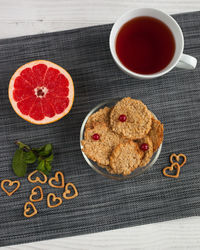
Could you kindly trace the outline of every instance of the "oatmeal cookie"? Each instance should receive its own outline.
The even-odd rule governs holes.
[[[162,123],[158,120],[154,118],[152,118],[152,125],[151,130],[150,130],[148,135],[152,141],[153,143],[153,152],[157,151],[157,150],[162,142],[163,141],[164,127]]]
[[[125,140],[122,136],[116,134],[110,129],[106,123],[94,123],[92,128],[86,128],[84,136],[84,140],[81,142],[83,147],[83,151],[87,156],[87,157],[101,165],[106,166],[108,166],[110,162],[109,163],[109,158],[112,151],[117,145]]]
[[[152,119],[152,115],[145,104],[139,100],[132,99],[129,97],[125,98],[124,98],[116,104],[110,113],[110,124],[113,131],[126,137],[130,139],[135,140],[143,138],[148,133],[151,128]]]
[[[104,109],[100,109],[89,117],[85,126],[85,128],[92,128],[94,123],[99,122],[103,122],[107,124],[108,126],[109,122],[109,116],[111,108],[107,107],[102,108]]]
[[[115,147],[115,148],[112,152],[111,156],[110,157],[110,166],[115,174],[129,175],[132,171],[138,167],[141,161],[142,154],[140,148],[139,150],[138,144],[132,141],[127,141],[129,142],[122,143]]]
[[[141,160],[141,163],[138,165],[141,167],[146,166],[149,162],[150,161],[153,154],[153,144],[149,136],[145,136],[143,139],[137,140],[137,142],[139,146],[139,148],[140,148],[142,144],[146,144],[148,145],[148,149],[145,151],[141,151],[143,152],[143,156]]]

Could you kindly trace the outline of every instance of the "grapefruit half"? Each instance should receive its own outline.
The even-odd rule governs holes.
[[[11,104],[16,113],[22,118],[30,122],[38,125],[51,123],[56,121],[60,119],[67,114],[70,110],[72,106],[74,98],[74,87],[72,79],[68,72],[58,65],[49,61],[43,60],[37,60],[28,63],[18,68],[10,80],[8,93]]]

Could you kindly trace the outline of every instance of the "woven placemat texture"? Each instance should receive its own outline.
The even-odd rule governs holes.
[[[74,182],[79,191],[79,196],[71,201],[64,200],[62,205],[56,208],[48,208],[45,199],[35,204],[39,214],[27,220],[23,215],[23,205],[27,201],[34,184],[29,183],[26,178],[20,178],[21,187],[13,196],[9,197],[0,189],[0,246],[89,233],[169,220],[190,216],[200,215],[200,89],[200,63],[194,71],[175,69],[166,75],[157,79],[147,81],[134,79],[121,72],[114,63],[110,53],[108,40],[112,24],[81,29],[17,38],[0,40],[0,181],[6,178],[17,179],[14,175],[11,168],[11,161],[16,148],[14,141],[18,139],[35,147],[49,142],[54,144],[55,158],[53,165],[54,171],[61,170],[65,176],[65,182]],[[79,138],[80,127],[85,116],[95,105],[110,98],[126,96],[141,99],[156,115],[165,124],[165,137],[161,154],[155,165],[142,175],[134,179],[123,181],[114,181],[101,176],[92,170],[85,161],[80,151]],[[75,87],[75,99],[73,107],[69,115],[55,123],[42,126],[33,125],[25,121],[16,115],[11,106],[7,95],[9,79],[17,68],[23,64],[36,59],[44,59],[53,61],[69,71],[74,81]],[[185,53],[195,56],[200,62],[200,12],[174,15],[182,29],[185,39]],[[187,163],[181,170],[180,179],[175,179],[163,177],[161,170],[169,164],[169,154],[174,153],[186,153],[188,159]],[[58,189],[54,189],[45,184],[43,187],[45,198],[48,192],[53,192],[60,196],[62,192]]]

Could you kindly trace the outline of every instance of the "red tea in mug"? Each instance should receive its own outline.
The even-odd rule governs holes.
[[[161,21],[157,19],[152,17],[143,16],[134,18],[123,25],[118,34],[116,40],[116,52],[122,64],[127,68],[132,71],[136,73],[143,74],[153,74],[158,72],[165,68],[169,64],[172,59],[175,52],[175,42],[174,37],[171,31],[166,24]]]

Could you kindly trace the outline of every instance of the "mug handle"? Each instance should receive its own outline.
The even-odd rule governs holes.
[[[195,69],[197,64],[197,60],[196,58],[186,54],[182,54],[182,55],[179,61],[176,66],[178,68],[191,69]]]

